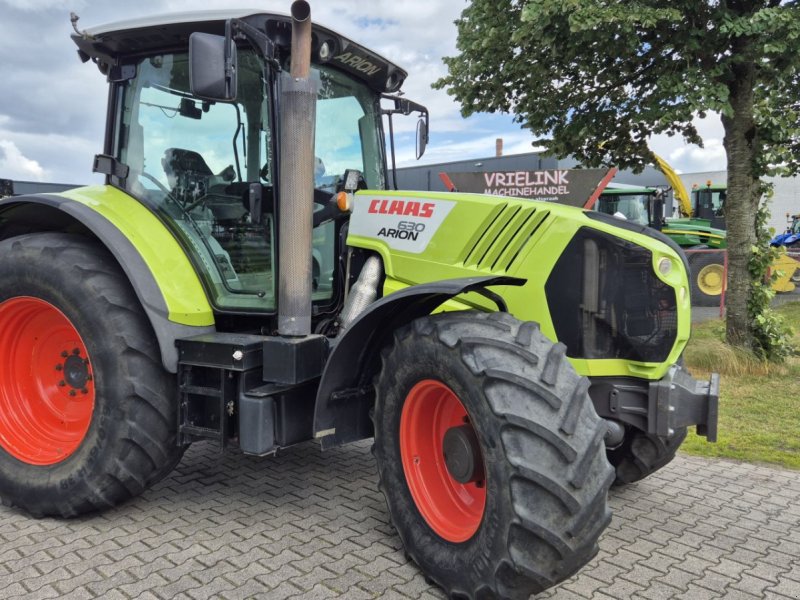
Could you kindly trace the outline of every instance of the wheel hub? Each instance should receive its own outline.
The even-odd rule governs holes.
[[[90,375],[88,367],[88,361],[79,356],[80,352],[77,348],[65,361],[63,365],[64,380],[66,384],[75,389],[82,390],[86,390],[86,385],[90,379]]]
[[[467,424],[450,428],[445,433],[443,443],[443,452],[446,467],[451,477],[462,484],[478,482],[484,480],[484,469],[478,440],[472,425]]]
[[[713,264],[705,266],[698,274],[697,277],[698,286],[703,293],[707,295],[721,295],[724,285],[724,271],[722,265]]]

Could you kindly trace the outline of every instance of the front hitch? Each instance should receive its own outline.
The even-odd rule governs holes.
[[[717,442],[719,398],[719,374],[712,373],[708,382],[695,380],[686,370],[674,364],[663,379],[649,383],[649,407],[648,432],[664,437],[671,437],[677,429],[691,425],[696,425],[697,434],[706,437],[709,442]]]
[[[606,419],[623,423],[650,434],[665,438],[672,437],[680,428],[696,425],[698,435],[705,436],[709,442],[716,442],[719,401],[719,374],[713,373],[708,381],[697,381],[681,366],[673,365],[661,380],[649,382],[625,377],[593,377],[589,392],[598,415]]]

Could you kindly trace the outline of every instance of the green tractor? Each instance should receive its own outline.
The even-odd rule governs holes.
[[[672,237],[682,248],[698,248],[723,249],[727,247],[726,240],[725,220],[723,212],[726,193],[724,186],[709,186],[705,188],[696,188],[691,191],[691,212],[687,212],[686,208],[681,202],[681,213],[686,216],[666,219],[661,231]]]
[[[724,285],[725,272],[723,253],[707,251],[726,249],[726,232],[712,225],[719,223],[710,219],[690,217],[664,219],[664,191],[658,188],[613,185],[606,188],[599,197],[595,206],[596,210],[656,229],[668,236],[683,249],[698,251],[690,253],[689,261],[691,277],[692,302],[701,306],[713,306],[719,304]],[[693,199],[697,208],[705,207],[707,195],[710,203],[711,188],[693,192]],[[710,211],[703,209],[690,214],[705,215]],[[681,202],[681,210],[686,215],[687,205]]]
[[[139,494],[172,471],[188,444],[203,442],[261,457],[303,442],[316,442],[324,450],[373,437],[378,474],[390,516],[410,558],[452,598],[526,598],[569,577],[592,559],[609,519],[608,486],[637,481],[670,462],[691,425],[713,442],[717,434],[718,376],[698,383],[678,364],[691,330],[687,264],[677,244],[655,231],[588,210],[480,195],[390,191],[384,122],[399,114],[418,113],[419,154],[427,142],[427,110],[397,94],[407,74],[385,58],[310,20],[310,6],[301,0],[292,4],[291,15],[228,11],[144,19],[76,32],[73,38],[84,61],[94,63],[110,82],[105,146],[93,168],[106,176],[106,185],[3,199],[0,206],[0,494],[4,502],[38,516],[70,517],[107,509]]]
[[[656,229],[661,231],[663,224],[663,214],[664,210],[663,193],[657,188],[630,186],[617,184],[613,184],[604,189],[598,198],[594,208],[602,213],[624,219],[630,222]]]
[[[719,306],[721,297],[726,285],[726,273],[723,253],[709,250],[723,250],[727,248],[724,212],[724,205],[726,194],[726,186],[712,186],[710,181],[706,187],[695,187],[691,193],[691,204],[687,207],[682,201],[680,204],[683,217],[667,219],[662,232],[669,236],[683,248],[698,251],[690,253],[690,263],[692,270],[692,283],[693,301],[700,306]]]

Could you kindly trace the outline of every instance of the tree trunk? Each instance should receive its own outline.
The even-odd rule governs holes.
[[[739,65],[734,71],[735,79],[729,84],[730,100],[733,111],[731,116],[722,115],[722,121],[725,132],[724,142],[727,158],[727,197],[725,205],[729,267],[726,300],[727,315],[726,326],[726,337],[729,344],[752,348],[754,340],[748,310],[748,301],[751,295],[751,277],[748,266],[752,253],[751,249],[756,243],[756,215],[760,198],[759,178],[755,175],[756,129],[753,113],[754,108],[753,95],[755,68],[753,63]]]

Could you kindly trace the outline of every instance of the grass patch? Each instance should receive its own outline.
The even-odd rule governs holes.
[[[712,321],[696,326],[684,356],[687,365],[695,377],[705,379],[712,370],[721,373],[719,440],[714,445],[691,432],[681,449],[688,454],[710,457],[720,457],[752,462],[773,464],[800,470],[800,357],[794,357],[779,365],[764,363],[751,354],[730,348],[723,343],[724,321]],[[776,309],[790,324],[800,324],[800,302],[791,302]],[[800,347],[800,335],[795,330],[795,345]]]

